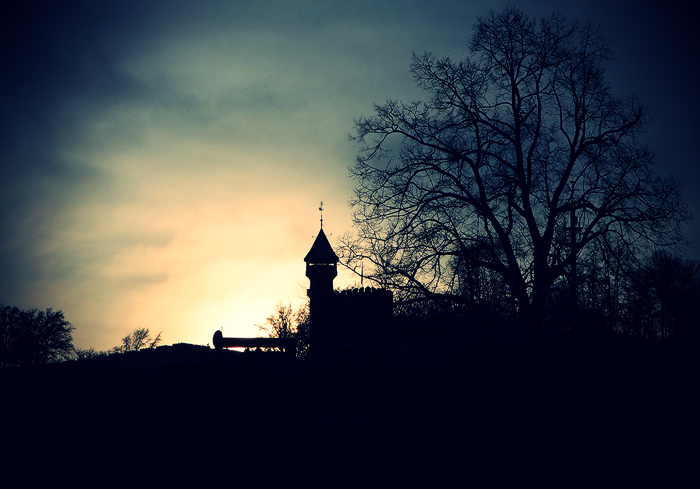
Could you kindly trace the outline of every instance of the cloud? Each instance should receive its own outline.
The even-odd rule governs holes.
[[[78,346],[111,347],[136,326],[164,332],[165,342],[206,342],[223,319],[227,327],[255,334],[253,324],[263,322],[275,302],[294,292],[305,279],[303,259],[318,229],[318,201],[326,202],[325,227],[337,237],[351,228],[347,202],[353,190],[346,169],[354,160],[356,146],[347,140],[355,118],[371,113],[373,101],[421,99],[408,71],[411,52],[433,51],[437,56],[463,56],[472,23],[496,4],[401,2],[345,2],[217,1],[139,2],[127,0],[113,3],[78,1],[38,8],[29,3],[16,6],[4,16],[15,29],[0,32],[6,76],[1,78],[0,156],[0,301],[18,306],[61,309],[75,326]],[[679,159],[690,152],[678,149]]]

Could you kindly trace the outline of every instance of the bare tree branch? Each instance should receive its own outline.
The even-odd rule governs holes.
[[[408,301],[441,297],[456,303],[473,301],[474,291],[467,292],[463,285],[481,272],[501,277],[515,301],[520,314],[535,328],[541,323],[549,290],[585,249],[611,234],[633,254],[657,247],[673,247],[684,243],[682,225],[690,218],[677,181],[653,174],[654,154],[638,141],[649,121],[645,107],[635,98],[615,97],[604,77],[604,65],[612,56],[607,42],[597,28],[569,21],[557,15],[537,22],[512,6],[477,23],[470,45],[472,58],[458,63],[427,54],[414,56],[411,71],[417,84],[429,95],[428,101],[405,103],[394,101],[375,106],[374,116],[357,119],[355,139],[361,144],[356,164],[350,169],[356,183],[352,205],[357,238],[345,237],[340,251],[345,265],[357,271],[362,261],[375,267],[365,276],[398,292],[396,297]],[[561,235],[576,227],[576,242],[563,246]]]

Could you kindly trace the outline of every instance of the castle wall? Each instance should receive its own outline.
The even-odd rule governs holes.
[[[393,318],[393,294],[389,290],[366,287],[333,292],[332,300],[333,318],[329,327],[332,331],[333,342],[337,344],[352,344],[359,345],[373,343],[379,339]]]

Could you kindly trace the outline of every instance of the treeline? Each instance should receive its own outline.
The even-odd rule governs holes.
[[[75,358],[79,360],[105,356],[112,354],[123,353],[133,351],[139,351],[143,349],[152,349],[157,347],[162,340],[162,332],[158,334],[155,338],[151,336],[149,328],[137,328],[122,339],[120,344],[106,351],[95,350],[94,348],[80,349],[75,349]]]
[[[697,339],[700,325],[700,262],[661,251],[654,253],[643,262],[621,263],[604,256],[583,257],[578,276],[574,282],[576,286],[575,302],[571,309],[590,325],[610,331],[627,334],[634,337],[652,339]],[[566,298],[560,286],[558,290],[560,303]],[[571,277],[566,284],[571,285]]]
[[[539,334],[546,336],[565,334],[573,339],[585,337],[594,341],[610,334],[648,340],[674,339],[696,341],[700,340],[700,262],[662,251],[653,253],[646,260],[622,259],[617,254],[600,252],[582,254],[575,267],[554,283],[549,293],[546,312]],[[394,319],[374,326],[381,329],[378,333],[385,343],[401,343],[414,340],[422,343],[459,336],[519,335],[532,334],[506,281],[499,274],[455,260],[451,265],[457,268],[455,286],[451,293],[420,300],[400,289],[394,289]],[[278,303],[259,331],[262,335],[281,338],[295,337],[300,340],[300,356],[306,354],[309,348],[309,302],[296,309],[290,304]],[[343,317],[337,316],[335,326],[342,322]]]
[[[154,339],[147,328],[138,328],[122,339],[120,344],[106,351],[98,351],[93,348],[81,349],[74,347],[72,333],[75,329],[70,322],[66,320],[62,311],[53,311],[50,307],[44,311],[36,309],[22,310],[14,306],[6,306],[0,302],[0,368],[13,367],[33,367],[71,360],[78,360],[156,347],[161,341],[161,332]]]
[[[638,338],[660,340],[673,338],[695,340],[700,337],[700,262],[664,252],[655,252],[645,260],[622,259],[614,252],[599,252],[584,254],[572,268],[552,286],[547,299],[546,313],[541,329],[542,333],[574,333],[578,335],[596,335],[610,333],[619,333]],[[458,279],[449,300],[413,301],[397,293],[398,303],[395,312],[404,322],[420,329],[433,328],[489,333],[518,330],[523,321],[519,311],[519,305],[502,276],[482,268],[471,266],[467,260],[452,265],[461,268],[454,273]]]

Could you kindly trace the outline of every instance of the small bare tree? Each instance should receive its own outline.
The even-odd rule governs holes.
[[[131,351],[138,351],[145,348],[153,349],[161,342],[161,336],[162,332],[158,334],[155,338],[151,337],[149,329],[145,328],[138,328],[128,335],[122,338],[122,344],[110,350],[110,353],[121,353]]]
[[[309,341],[309,312],[307,304],[295,310],[291,304],[284,304],[279,302],[275,305],[274,312],[266,320],[265,325],[258,325],[259,332],[271,338],[295,338],[298,340],[297,351],[297,356],[302,356],[308,351]]]

